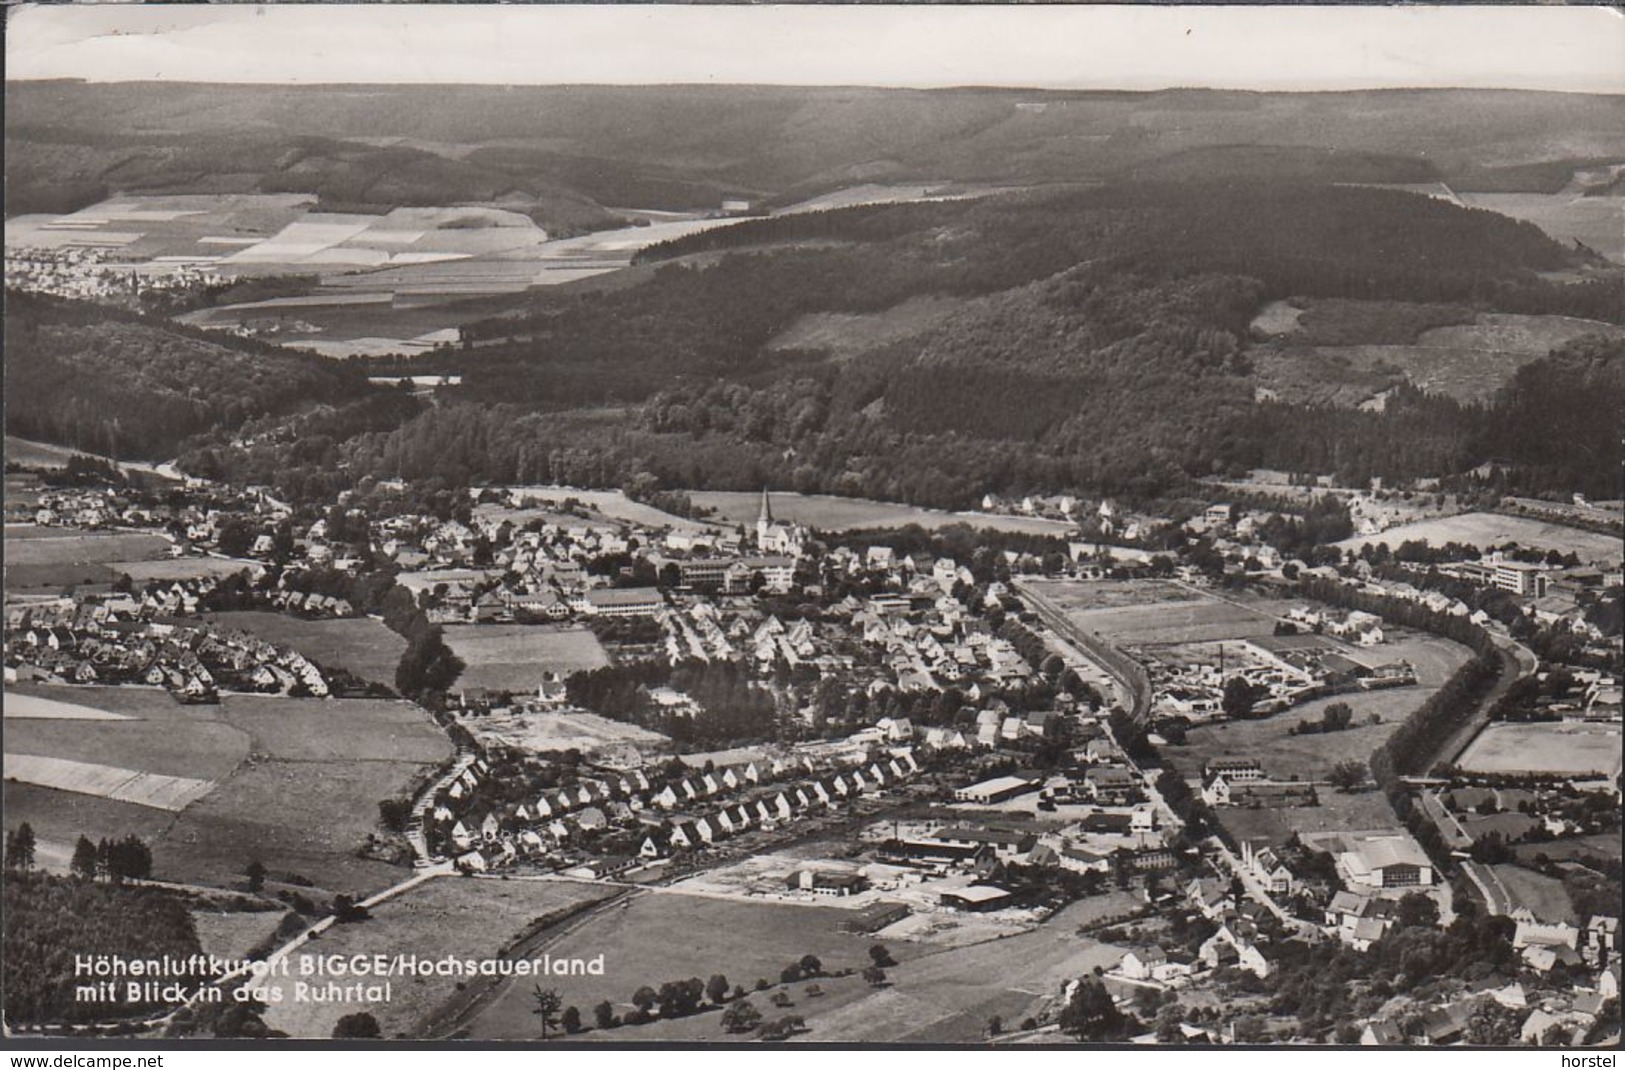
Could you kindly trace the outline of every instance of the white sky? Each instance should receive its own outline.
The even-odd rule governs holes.
[[[1625,16],[1606,7],[1244,8],[1183,7],[455,6],[404,5],[114,6],[14,7],[6,36],[7,80],[62,78],[282,83],[391,82],[519,84],[660,83],[854,84],[892,86],[994,85],[1142,89],[1182,86],[1276,89],[1331,89],[1396,86],[1461,86],[1625,93]]]

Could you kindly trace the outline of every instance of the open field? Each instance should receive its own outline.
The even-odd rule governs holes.
[[[771,502],[775,518],[800,523],[823,531],[842,531],[893,528],[913,524],[932,530],[957,523],[992,530],[1063,537],[1075,529],[1073,524],[1053,520],[972,512],[951,512],[865,499],[772,491]],[[689,491],[690,497],[696,506],[714,509],[718,518],[731,523],[754,523],[760,508],[760,491]]]
[[[3,797],[0,802],[8,829],[26,821],[34,829],[44,860],[48,848],[62,859],[63,870],[80,835],[88,835],[94,842],[103,838],[120,839],[134,834],[150,844],[162,836],[177,817],[173,812],[100,797],[28,784],[7,778],[3,784]]]
[[[88,794],[163,810],[178,811],[207,794],[213,786],[209,781],[51,757],[7,752],[4,757],[6,778],[58,790]]]
[[[418,706],[391,700],[327,700],[228,695],[218,706],[182,706],[161,689],[27,686],[23,694],[127,715],[119,720],[18,719],[7,722],[6,803],[8,821],[29,820],[43,840],[72,842],[82,832],[93,839],[135,832],[153,847],[155,874],[161,878],[230,885],[238,880],[249,857],[256,856],[275,874],[298,873],[326,891],[370,892],[405,874],[399,867],[355,856],[377,826],[379,801],[409,793],[432,765],[451,755],[451,744]],[[109,789],[108,767],[148,774]],[[17,751],[25,752],[16,782]],[[195,780],[197,793],[180,789]],[[86,763],[84,771],[63,762]]]
[[[383,762],[434,763],[450,756],[450,742],[420,706],[404,700],[350,699],[293,699],[279,696],[229,695],[223,697],[220,708],[224,720],[251,738],[251,753],[285,761],[326,762]]]
[[[293,648],[325,667],[344,669],[364,679],[393,687],[396,669],[407,644],[404,638],[370,617],[332,620],[306,620],[275,612],[242,611],[213,614],[210,619],[225,627],[242,630],[274,644]]]
[[[1275,779],[1322,780],[1337,762],[1352,759],[1363,761],[1396,730],[1400,723],[1470,657],[1470,651],[1456,643],[1430,636],[1413,636],[1358,653],[1383,662],[1409,660],[1416,669],[1419,685],[1318,698],[1265,718],[1221,722],[1189,730],[1186,745],[1162,747],[1163,757],[1188,779],[1197,779],[1208,761],[1221,755],[1240,754],[1259,758],[1267,775]],[[1319,721],[1325,708],[1335,702],[1346,702],[1354,712],[1352,727],[1341,732],[1293,736],[1287,731],[1303,720]],[[1373,714],[1381,718],[1377,725],[1367,723]]]
[[[14,693],[7,697],[0,712],[7,719],[85,720],[128,720],[128,715],[116,713],[87,706],[59,701],[36,695]]]
[[[26,525],[6,525],[5,585],[8,590],[61,587],[82,583],[111,582],[119,572],[171,566],[172,559],[178,567],[183,561],[169,557],[170,542],[162,536],[136,532],[83,532]],[[184,560],[208,563],[207,557]],[[191,570],[186,575],[200,574]]]
[[[654,528],[667,527],[680,531],[714,530],[716,525],[702,524],[628,499],[622,491],[589,490],[560,486],[527,486],[505,488],[522,499],[542,503],[561,504],[572,499],[605,517]]]
[[[190,555],[183,557],[166,557],[149,560],[113,562],[109,566],[114,572],[129,575],[133,582],[140,585],[155,581],[169,581],[228,576],[245,570],[255,573],[264,568],[261,563],[246,559]]]
[[[493,742],[535,752],[575,749],[590,752],[605,747],[629,744],[662,747],[670,743],[667,736],[633,725],[615,721],[587,712],[573,710],[565,712],[516,713],[504,716],[490,715],[467,719],[463,723],[481,742]]]
[[[1385,796],[1374,789],[1345,794],[1329,787],[1319,790],[1319,805],[1311,807],[1294,807],[1275,809],[1222,808],[1217,811],[1221,821],[1234,839],[1268,840],[1273,843],[1284,843],[1294,834],[1363,831],[1397,828],[1401,825]]]
[[[849,912],[825,906],[748,903],[661,891],[644,893],[545,946],[546,953],[557,957],[606,955],[606,976],[558,978],[556,986],[566,1002],[586,1011],[601,1000],[610,1000],[622,1015],[630,1009],[631,995],[645,983],[656,988],[665,981],[719,973],[750,991],[758,977],[777,982],[781,968],[809,953],[818,956],[828,971],[867,965],[873,938],[839,932],[837,926]],[[537,1035],[529,984],[511,983],[472,1023],[472,1040],[529,1039]],[[700,1034],[720,1039],[722,1030],[715,1012],[646,1027],[628,1027],[591,1038],[630,1042],[668,1040]],[[919,951],[918,946],[893,940],[887,944],[904,974]],[[802,999],[794,1013],[804,1014],[815,1001]],[[803,985],[791,986],[798,997]]]
[[[200,906],[193,909],[191,913],[202,953],[224,958],[240,959],[262,942],[273,936],[286,913],[278,910],[225,912]]]
[[[409,868],[356,856],[378,825],[378,801],[408,794],[429,770],[427,764],[401,761],[288,761],[271,759],[249,763],[221,782],[207,797],[184,810],[153,848],[155,874],[163,878],[220,885],[235,885],[250,858],[258,858],[277,881],[290,872],[312,882],[316,890],[306,893],[321,901],[339,892],[356,895],[374,892],[411,874]]]
[[[1625,234],[1620,225],[1621,214],[1625,209],[1625,200],[1617,196],[1582,197],[1567,193],[1550,194],[1534,193],[1462,193],[1459,200],[1470,207],[1487,209],[1517,219],[1533,223],[1559,242],[1566,245],[1577,239],[1616,263],[1625,263]]]
[[[444,641],[467,666],[457,681],[460,688],[485,688],[493,690],[526,691],[538,689],[546,672],[566,676],[575,671],[602,668],[610,663],[596,636],[586,628],[549,625],[455,625],[444,626]]]
[[[1491,885],[1498,899],[1506,898],[1504,913],[1508,913],[1520,906],[1527,906],[1539,919],[1550,922],[1568,921],[1572,924],[1578,921],[1563,882],[1517,865],[1499,864],[1486,867],[1493,875]]]
[[[1139,606],[1130,605],[1069,613],[1068,617],[1086,632],[1097,633],[1115,644],[1127,646],[1200,642],[1272,635],[1275,617],[1268,612],[1210,599],[1193,599],[1189,601]]]
[[[1125,580],[1076,581],[1070,580],[1026,580],[1046,597],[1070,613],[1086,610],[1149,606],[1170,603],[1187,603],[1199,600],[1201,596],[1187,587],[1163,580]]]
[[[875,313],[817,312],[802,315],[767,343],[767,349],[786,350],[825,350],[836,356],[851,356],[920,334],[938,325],[960,307],[960,302],[941,297],[925,296],[911,298],[889,309]]]
[[[1546,842],[1515,845],[1513,850],[1520,862],[1531,862],[1542,853],[1554,860],[1570,860],[1593,856],[1606,859],[1620,859],[1622,852],[1621,839],[1617,836],[1603,834]]]
[[[1621,771],[1621,728],[1618,724],[1521,723],[1489,724],[1464,752],[1458,763],[1467,772],[1588,776],[1603,775],[1611,779]]]
[[[510,881],[443,878],[428,882],[374,908],[365,923],[333,926],[320,940],[321,954],[366,955],[408,952],[421,957],[489,958],[539,917],[577,903],[588,903],[607,897],[616,890],[612,885],[548,881]],[[384,1038],[410,1035],[425,1017],[463,986],[456,977],[405,977],[393,978],[392,1000],[387,1003],[356,1005],[285,1002],[272,1006],[265,1017],[268,1024],[297,1038],[328,1039],[339,1016],[357,1011],[368,1011],[378,1019]],[[577,1002],[567,987],[581,978],[560,978],[557,986],[569,1002]],[[591,1021],[590,1004],[579,1003],[584,1018]],[[632,968],[633,962],[622,962],[621,971]]]
[[[171,543],[164,537],[152,534],[125,532],[74,532],[67,529],[57,529],[46,535],[37,530],[30,537],[11,540],[15,537],[8,531],[7,565],[38,565],[100,563],[138,561],[153,557],[167,557]]]
[[[86,454],[66,447],[32,441],[8,435],[4,439],[4,458],[8,462],[31,468],[57,469],[66,467],[68,460],[73,456]]]
[[[1590,562],[1619,562],[1622,555],[1621,542],[1615,537],[1525,518],[1476,512],[1429,520],[1390,529],[1376,535],[1351,538],[1335,545],[1357,550],[1368,544],[1386,543],[1393,548],[1408,540],[1425,540],[1436,547],[1454,541],[1485,548],[1512,542],[1534,549],[1576,553],[1582,560]]]

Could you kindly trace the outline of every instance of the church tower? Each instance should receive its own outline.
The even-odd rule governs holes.
[[[756,522],[757,544],[759,548],[764,546],[768,539],[769,532],[774,523],[768,489],[764,486],[761,496],[759,514]]]

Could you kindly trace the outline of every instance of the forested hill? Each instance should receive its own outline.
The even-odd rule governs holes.
[[[1402,192],[1315,185],[1232,185],[1204,183],[1026,193],[984,200],[863,209],[739,226],[739,249],[707,236],[626,286],[551,296],[528,316],[474,327],[484,343],[451,359],[465,384],[399,424],[328,435],[323,472],[289,452],[212,450],[208,466],[301,486],[326,485],[333,471],[465,483],[482,481],[733,488],[773,486],[962,507],[986,493],[1070,490],[1155,496],[1198,476],[1263,467],[1395,480],[1463,472],[1491,456],[1511,462],[1507,486],[1612,497],[1619,470],[1575,443],[1598,429],[1559,417],[1561,396],[1607,395],[1622,365],[1606,346],[1537,362],[1488,411],[1410,388],[1392,391],[1382,413],[1260,402],[1248,325],[1264,302],[1291,294],[1452,302],[1457,317],[1478,310],[1552,312],[1622,320],[1618,280],[1560,284],[1540,274],[1580,263],[1533,227]]]
[[[362,372],[315,357],[262,344],[194,331],[99,305],[7,291],[4,322],[5,411],[7,432],[128,459],[168,460],[186,437],[211,430],[232,431],[253,417],[289,413],[314,402],[337,402],[360,397],[372,391]]]
[[[781,203],[858,183],[919,181],[1037,185],[1085,180],[1297,177],[1325,181],[1407,183],[1445,180],[1458,189],[1559,191],[1578,167],[1625,154],[1617,97],[1516,91],[1406,90],[1306,94],[1189,90],[1141,93],[982,88],[928,90],[749,86],[275,86],[126,83],[21,82],[8,86],[5,103],[7,212],[64,212],[93,203],[113,192],[297,191],[315,193],[328,205],[364,208],[504,199],[552,227],[603,226],[613,218],[602,206],[714,210],[729,193]]]

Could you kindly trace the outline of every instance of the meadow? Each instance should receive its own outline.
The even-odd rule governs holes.
[[[21,693],[33,699],[117,713],[123,719],[99,720],[23,717],[7,721],[5,802],[8,822],[30,821],[42,841],[69,850],[75,838],[139,834],[153,849],[155,875],[168,879],[234,886],[250,856],[256,856],[276,874],[298,873],[329,893],[374,891],[405,873],[400,867],[355,856],[377,827],[379,801],[410,793],[432,766],[451,755],[451,744],[418,706],[393,700],[327,700],[228,695],[217,705],[182,705],[159,689],[25,685]]]
[[[279,613],[256,611],[236,611],[213,614],[209,618],[224,627],[248,632],[268,642],[296,650],[327,668],[344,669],[365,680],[393,686],[397,667],[407,645],[405,639],[379,622],[368,617],[325,620],[307,620]]]
[[[822,531],[845,531],[894,528],[914,524],[930,531],[956,523],[990,530],[1065,537],[1075,526],[1058,520],[973,512],[950,512],[876,500],[772,491],[771,503],[775,519],[793,521]],[[760,509],[760,491],[689,491],[689,495],[696,506],[714,510],[717,518],[730,523],[754,523]]]
[[[1376,535],[1355,537],[1336,544],[1339,548],[1359,550],[1366,545],[1387,543],[1391,549],[1408,540],[1424,540],[1437,547],[1452,541],[1484,548],[1514,542],[1522,546],[1543,551],[1575,552],[1585,562],[1620,562],[1622,554],[1620,541],[1614,537],[1532,519],[1479,512],[1472,512],[1449,517],[1441,517],[1389,529]]]
[[[545,672],[565,676],[575,671],[602,668],[610,662],[596,636],[586,628],[545,625],[452,625],[444,626],[445,642],[466,666],[458,681],[458,687],[513,691],[532,691],[540,687]]]
[[[320,939],[320,953],[350,955],[393,954],[406,951],[421,957],[490,958],[539,917],[569,906],[603,899],[617,891],[612,885],[549,881],[507,881],[447,878],[432,880],[371,909],[371,918],[364,923],[333,926]],[[389,1003],[355,1005],[285,1002],[271,1007],[265,1016],[267,1024],[296,1038],[329,1038],[339,1016],[363,1009],[376,1017],[386,1038],[410,1036],[438,1006],[465,987],[456,977],[396,977]],[[590,1019],[590,1006],[582,1005],[582,1011]],[[560,987],[577,979],[561,979]]]
[[[605,976],[560,978],[556,986],[567,1005],[577,1005],[590,1020],[590,1009],[603,999],[614,1003],[620,1015],[630,1010],[631,995],[645,984],[658,988],[665,981],[720,974],[751,991],[758,977],[777,983],[781,969],[809,953],[819,957],[826,971],[869,965],[867,950],[874,938],[839,932],[838,925],[850,912],[825,906],[751,903],[651,890],[543,944],[540,949],[555,957],[606,955]],[[536,1030],[530,986],[513,982],[470,1024],[473,1040],[534,1039]],[[593,1034],[590,1038],[630,1042],[669,1040],[692,1035],[695,1030],[722,1040],[718,1013],[712,1012],[673,1022]],[[918,947],[894,940],[886,944],[905,972]],[[794,1013],[805,1014],[813,1001],[803,999]]]
[[[1070,612],[1067,617],[1085,631],[1098,634],[1119,645],[1175,644],[1266,636],[1273,633],[1275,618],[1270,613],[1216,600],[1200,598],[1187,601],[1141,606],[1127,606]]]
[[[1581,776],[1602,775],[1612,778],[1621,771],[1621,728],[1616,724],[1529,723],[1525,724],[1488,724],[1457,762],[1467,772]]]

